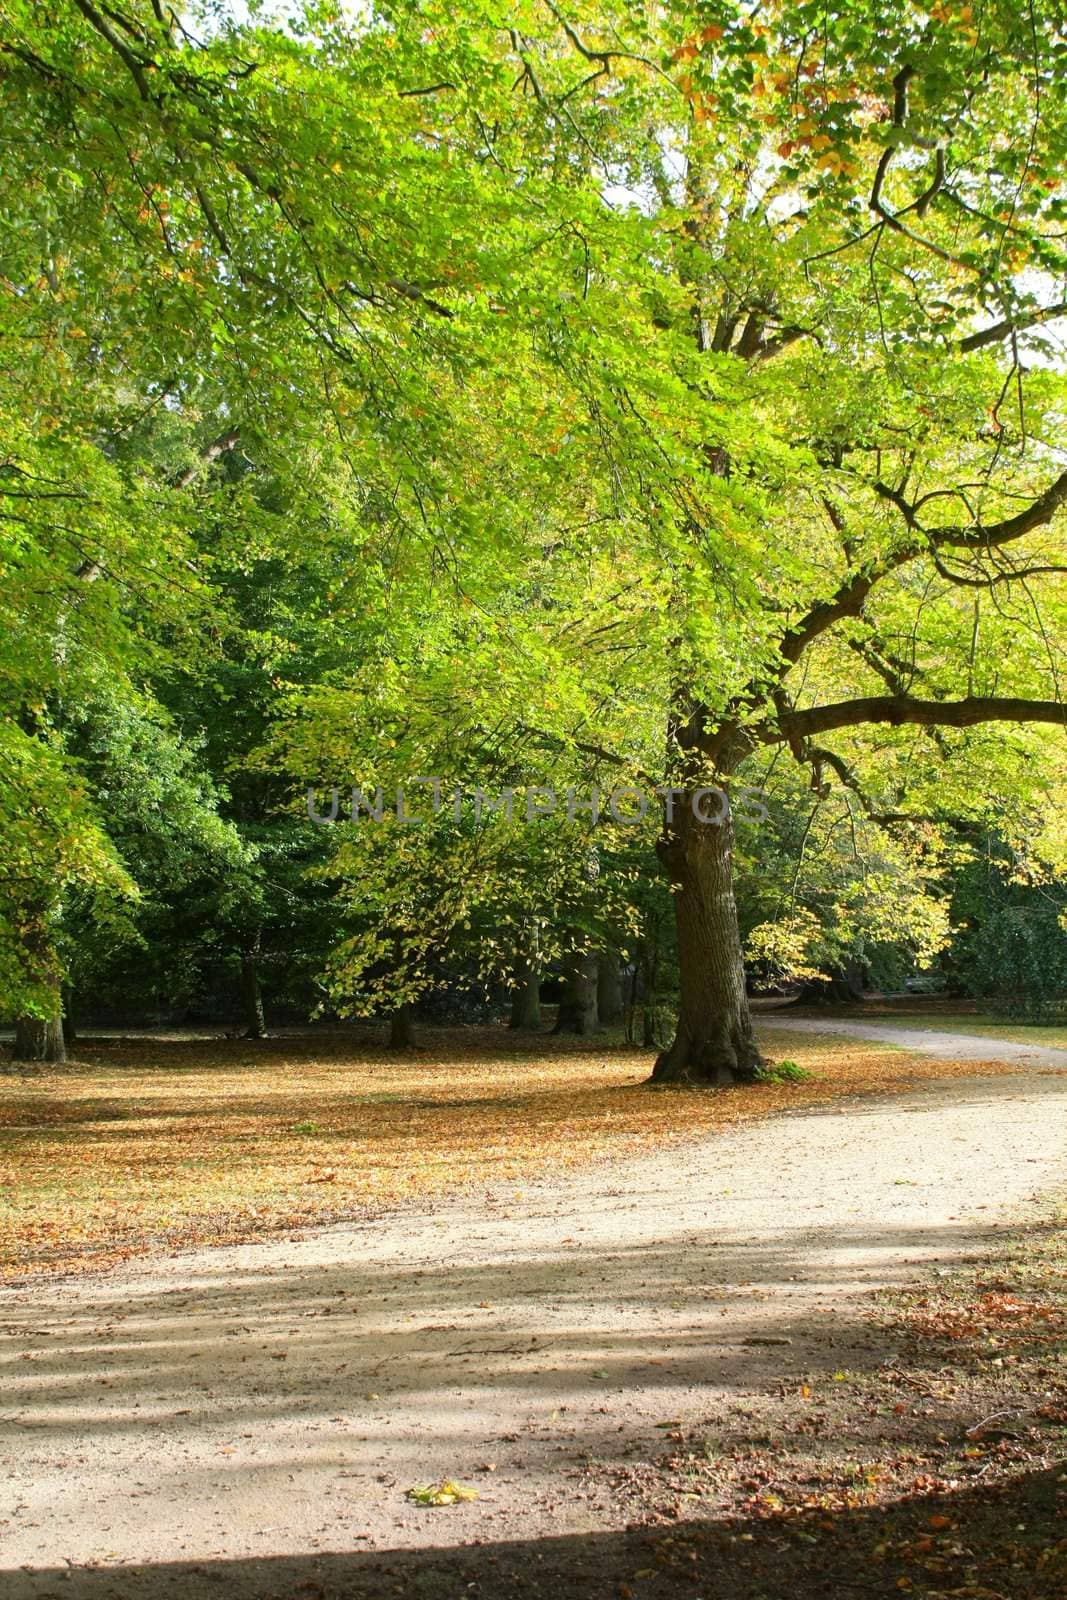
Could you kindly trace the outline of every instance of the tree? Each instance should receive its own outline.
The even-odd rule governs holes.
[[[105,925],[137,891],[108,831],[107,801],[95,793],[71,747],[85,706],[143,702],[136,681],[155,649],[142,620],[149,613],[179,648],[194,623],[200,597],[185,571],[186,530],[141,474],[109,458],[99,439],[64,438],[55,420],[35,430],[29,412],[65,380],[63,357],[45,342],[1,388],[4,465],[0,483],[0,553],[5,579],[0,613],[4,635],[0,675],[5,712],[0,757],[5,773],[3,812],[4,861],[0,871],[0,944],[5,975],[5,1009],[17,1017],[16,1057],[62,1060],[61,1002],[63,918],[70,895],[80,896]],[[114,394],[91,376],[76,403],[101,431],[116,420]]]
[[[945,963],[954,981],[973,997],[987,1001],[1004,1014],[1032,1022],[1061,1020],[1067,1008],[1067,881],[1022,842],[1013,849],[1004,838],[989,834],[975,843],[970,859],[954,877],[952,906],[954,937]]]
[[[1057,523],[1067,485],[1055,447],[1063,380],[1051,369],[1023,372],[1023,361],[1064,309],[1050,280],[1065,264],[1051,233],[1062,208],[1063,117],[1046,103],[1059,68],[1054,18],[992,7],[976,29],[964,18],[925,19],[854,4],[830,23],[788,5],[765,21],[731,10],[679,38],[613,12],[536,13],[512,43],[551,140],[590,178],[623,165],[641,207],[599,233],[604,259],[590,252],[581,300],[556,309],[557,339],[539,391],[563,424],[549,445],[556,504],[529,518],[510,595],[481,589],[483,610],[507,615],[509,648],[521,647],[532,669],[504,680],[483,615],[468,627],[482,661],[465,662],[465,691],[486,662],[494,699],[477,733],[508,720],[517,748],[578,751],[647,782],[665,720],[667,801],[660,857],[675,892],[680,976],[679,1031],[655,1068],[658,1078],[708,1080],[757,1070],[733,886],[734,823],[723,796],[766,751],[780,749],[808,770],[817,793],[846,788],[873,822],[903,828],[934,786],[951,808],[977,809],[965,790],[978,762],[1008,794],[1026,790],[1028,760],[1056,761],[1058,749],[1030,738],[997,747],[967,729],[1064,723],[1055,659],[1064,619]],[[576,573],[600,557],[611,611]],[[511,462],[537,448],[508,430]],[[645,271],[634,259],[633,238],[647,239]],[[680,157],[685,175],[671,182],[666,154]],[[1024,658],[1023,637],[1043,654]]]
[[[705,472],[689,479],[690,515],[671,542],[677,630],[672,649],[667,778],[680,792],[667,810],[660,854],[676,893],[681,991],[678,1033],[655,1067],[661,1080],[751,1076],[758,1064],[745,995],[732,877],[733,826],[727,807],[709,825],[700,817],[701,787],[726,787],[758,749],[779,746],[810,769],[816,791],[839,782],[889,821],[903,800],[868,799],[864,780],[875,729],[936,731],[906,751],[928,775],[932,756],[954,778],[977,746],[943,732],[999,723],[1065,725],[1054,656],[1063,631],[1063,566],[1054,522],[1067,498],[1067,478],[1055,448],[1059,377],[1023,373],[1026,344],[1066,309],[1053,281],[1067,266],[1055,226],[1063,214],[1064,103],[1054,94],[1064,58],[1054,8],[1021,15],[1008,5],[927,16],[854,4],[823,15],[790,4],[758,16],[739,7],[708,6],[706,26],[678,16],[677,75],[654,68],[664,40],[618,14],[552,8],[564,32],[554,57],[599,86],[645,62],[669,79],[650,138],[630,159],[645,175],[701,362],[691,378],[695,409],[710,392],[728,390],[752,429],[749,439],[705,407]],[[744,644],[725,665],[706,644],[708,590],[729,607]],[[664,151],[680,151],[685,179],[673,189],[664,177]],[[1012,649],[1019,629],[1042,642],[1036,663]],[[665,293],[657,321],[668,323],[679,296]],[[898,733],[889,742],[899,774],[906,749]],[[742,563],[729,545],[747,544],[754,560]]]
[[[825,792],[814,792],[797,763],[774,762],[773,755],[764,761],[762,789],[763,816],[741,824],[736,855],[739,920],[755,988],[801,985],[801,999],[859,999],[864,987],[900,987],[907,972],[931,965],[950,942],[952,875],[961,855],[948,818],[917,820],[905,828],[890,828],[873,821],[852,789],[840,784]]]

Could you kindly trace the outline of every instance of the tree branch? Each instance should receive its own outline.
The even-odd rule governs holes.
[[[919,522],[916,508],[896,489],[877,481],[873,486],[875,493],[897,507],[910,531],[919,536],[914,542],[887,556],[882,562],[850,574],[828,600],[817,603],[784,634],[780,648],[784,673],[796,663],[810,644],[840,620],[848,617],[859,618],[872,587],[900,567],[927,554],[934,554],[941,548],[981,551],[1009,543],[1050,522],[1058,510],[1067,503],[1067,471],[1063,472],[1046,490],[1016,515],[988,525],[977,524],[967,528],[955,525],[925,530]]]
[[[874,492],[896,506],[910,529],[919,532],[931,548],[947,547],[980,550],[1006,544],[1051,521],[1056,512],[1067,503],[1067,469],[1047,489],[1020,512],[1011,517],[985,525],[978,523],[966,528],[955,524],[926,530],[919,524],[916,506],[908,502],[900,492],[881,482],[874,482]],[[923,554],[924,546],[917,546],[913,555]]]
[[[924,701],[901,695],[864,697],[789,713],[753,732],[759,743],[777,743],[812,737],[835,729],[873,724],[966,727],[988,722],[1040,723],[1058,725],[1067,730],[1067,706],[1064,702],[994,697],[969,697],[956,701]]]
[[[146,69],[156,65],[150,60],[146,61],[137,55],[112,28],[105,18],[86,0],[74,0],[76,7],[93,27],[120,57],[132,77],[143,100],[148,101],[153,99],[146,75]]]
[[[174,477],[174,487],[184,488],[190,485],[202,466],[209,464],[234,448],[240,438],[240,429],[235,427],[223,433],[205,447],[201,452],[198,460]]]
[[[853,771],[841,757],[822,747],[809,747],[804,758],[812,764],[814,781],[821,795],[823,788],[820,769],[824,764],[834,771],[842,785],[855,794],[866,816],[873,822],[884,827],[921,823],[932,823],[938,820],[933,815],[898,812],[880,812],[863,789]]]
[[[783,672],[796,662],[811,643],[837,622],[847,617],[858,618],[862,613],[864,603],[873,585],[892,568],[884,562],[882,568],[873,568],[855,573],[845,580],[829,600],[817,603],[799,622],[789,629],[783,637],[780,649],[785,664]],[[913,553],[901,557],[900,564],[913,558]]]
[[[958,348],[961,353],[968,353],[980,349],[1050,320],[1067,314],[1067,300],[1048,307],[1039,308],[1023,316],[1008,318],[973,333],[959,341]]]
[[[399,97],[418,97],[444,91],[450,91],[455,89],[456,85],[450,81],[444,80],[424,87],[404,90],[399,91]]]

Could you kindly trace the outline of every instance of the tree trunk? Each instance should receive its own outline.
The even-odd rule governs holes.
[[[597,1009],[599,1022],[603,1025],[617,1024],[623,1014],[623,1000],[619,958],[617,952],[601,952],[597,959]]]
[[[74,999],[73,992],[69,985],[63,985],[61,990],[62,1028],[65,1048],[68,1054],[78,1038],[74,1010]]]
[[[389,1045],[390,1049],[407,1050],[415,1048],[414,1022],[410,1005],[406,1002],[391,1013]]]
[[[61,1064],[66,1060],[66,1051],[58,993],[55,1013],[47,1018],[22,1017],[17,1020],[13,1056],[16,1061]]]
[[[541,1027],[541,1016],[539,992],[539,968],[535,939],[520,949],[516,956],[509,1027],[514,1030],[539,1031]]]
[[[258,940],[255,945],[241,951],[240,987],[246,1038],[257,1039],[267,1037],[267,1031],[257,962]]]
[[[624,1012],[625,1039],[627,1043],[633,1045],[636,1041],[636,1022],[638,989],[639,961],[635,960],[630,970]]]
[[[658,1047],[658,1008],[661,929],[658,917],[650,926],[646,936],[639,965],[642,1020],[642,1043],[646,1048]]]
[[[655,1048],[658,1044],[658,1023],[656,1007],[651,995],[646,997],[642,1013],[642,1045],[647,1048]]]
[[[48,929],[46,915],[42,913],[22,936],[34,976],[45,998],[44,1017],[25,1016],[17,1018],[13,1055],[14,1061],[61,1063],[67,1059],[62,1023],[63,1009],[60,973],[54,945]]]
[[[598,1028],[596,969],[596,957],[590,954],[575,953],[567,958],[563,975],[563,992],[554,1029],[555,1034],[567,1032],[583,1035],[593,1034]]]
[[[718,823],[695,818],[688,792],[676,797],[673,820],[667,824],[657,850],[672,880],[678,939],[680,1000],[677,1032],[672,1045],[657,1058],[652,1079],[658,1082],[718,1083],[752,1079],[761,1061],[754,1038],[747,998],[732,874],[733,825],[728,813]]]

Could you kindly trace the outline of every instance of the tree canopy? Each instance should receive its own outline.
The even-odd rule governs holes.
[[[700,1079],[755,1070],[740,941],[770,970],[805,975],[895,931],[924,959],[947,939],[952,865],[992,831],[1050,874],[1063,869],[1065,573],[1062,326],[1067,310],[1067,36],[1058,0],[1017,5],[709,4],[403,3],[363,12],[323,3],[271,12],[69,0],[51,11],[7,0],[0,12],[5,151],[0,474],[2,829],[0,972],[10,1011],[55,1029],[61,981],[103,982],[84,946],[196,945],[199,927],[244,961],[271,959],[343,1010],[404,1006],[458,966],[507,983],[535,934],[542,962],[605,946],[631,954],[654,922],[655,875],[678,909],[679,1026],[659,1074]],[[447,785],[665,788],[642,828],[442,813],[423,829],[314,826],[305,811],[308,786],[393,787],[430,774]],[[705,786],[764,790],[768,820],[702,824],[689,801]]]

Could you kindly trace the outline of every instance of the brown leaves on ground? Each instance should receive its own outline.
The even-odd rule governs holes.
[[[621,1467],[586,1469],[590,1482],[605,1480],[649,1538],[642,1570],[658,1581],[634,1588],[643,1600],[691,1593],[680,1580],[714,1574],[718,1600],[757,1600],[793,1592],[812,1600],[857,1593],[931,1600],[1060,1600],[1067,1595],[1067,1245],[1060,1215],[1054,1215],[996,1246],[987,1258],[931,1286],[884,1293],[856,1333],[849,1370],[831,1372],[831,1363],[769,1388],[750,1390],[694,1430],[673,1433],[666,1453]],[[827,1327],[828,1355],[838,1333]]]
[[[1025,1329],[1031,1338],[1054,1342],[1063,1336],[1065,1329],[1062,1309],[1053,1305],[1024,1300],[1010,1290],[991,1289],[972,1300],[957,1304],[948,1296],[930,1295],[918,1300],[907,1315],[907,1325],[916,1333],[931,1338],[959,1340],[984,1336],[991,1347],[1003,1342],[995,1336],[1015,1328]],[[1047,1327],[1035,1330],[1034,1323],[1044,1318]]]
[[[850,1094],[900,1090],[919,1079],[1010,1068],[969,1062],[959,1066],[857,1041],[775,1033],[774,1048],[812,1071],[810,1080],[703,1091],[647,1088],[650,1054],[605,1040],[524,1039],[501,1027],[427,1029],[418,1055],[396,1056],[382,1050],[379,1030],[362,1026],[257,1041],[120,1039],[79,1044],[77,1062],[35,1076],[0,1076],[0,1270],[8,1278],[105,1264],[140,1253],[239,1240],[376,1211],[462,1189],[520,1183],[536,1174],[648,1148],[749,1119]]]

